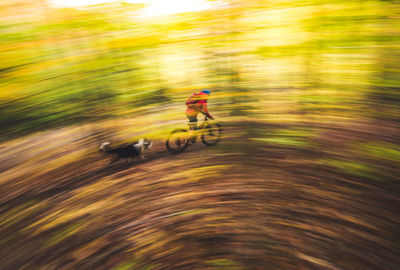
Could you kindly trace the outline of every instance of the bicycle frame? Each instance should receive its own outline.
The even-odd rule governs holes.
[[[203,121],[198,125],[196,130],[192,130],[190,126],[190,122],[184,122],[190,127],[187,129],[176,129],[171,132],[166,142],[166,146],[169,152],[176,154],[183,152],[188,145],[190,140],[193,140],[193,144],[200,136],[202,141],[205,145],[210,146],[214,145],[219,142],[221,138],[221,134],[222,130],[220,124],[216,123],[209,124],[207,115],[205,116]],[[184,137],[185,139],[182,147],[180,141],[179,141],[177,149],[173,149],[174,140],[170,141],[171,136],[180,133],[182,134],[186,133]],[[206,129],[211,126],[216,127],[216,134],[210,133],[204,133],[203,129]],[[210,136],[214,137],[211,142],[206,138]]]

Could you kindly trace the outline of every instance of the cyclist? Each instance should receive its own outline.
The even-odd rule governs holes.
[[[187,109],[186,111],[186,115],[189,120],[189,128],[190,126],[189,134],[189,138],[190,138],[192,143],[195,143],[196,139],[197,135],[196,137],[195,131],[199,128],[197,128],[197,116],[199,112],[203,114],[207,117],[211,119],[215,119],[209,114],[207,107],[207,101],[212,91],[208,90],[202,90],[201,92],[192,94],[188,99],[186,102]]]

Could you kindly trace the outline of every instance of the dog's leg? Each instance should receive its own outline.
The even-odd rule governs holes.
[[[108,166],[110,166],[114,163],[119,160],[120,157],[118,156],[113,157],[115,158],[110,158],[110,162],[109,162]]]
[[[140,138],[138,143],[134,144],[133,147],[135,148],[137,155],[140,159],[141,160],[145,159],[143,154],[146,147],[144,143],[144,138]]]
[[[143,143],[141,146],[141,151],[140,156],[143,161],[144,159],[144,154],[145,146]]]

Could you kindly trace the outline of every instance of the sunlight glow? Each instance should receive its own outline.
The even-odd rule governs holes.
[[[115,2],[111,0],[49,0],[49,1],[53,6],[58,7],[79,7],[93,5],[105,3],[110,2]]]
[[[142,16],[146,17],[161,16],[185,12],[198,11],[205,10],[211,8],[210,4],[204,0],[171,0],[167,1],[163,0],[153,0],[148,2],[150,3],[143,9]]]
[[[140,15],[142,17],[151,17],[162,16],[185,12],[191,12],[205,10],[211,8],[211,4],[206,1],[208,0],[125,0],[119,2],[123,2],[135,4],[144,4],[146,5],[143,9]],[[114,2],[118,2],[115,0],[49,0],[52,5],[56,7],[81,7],[105,3]]]

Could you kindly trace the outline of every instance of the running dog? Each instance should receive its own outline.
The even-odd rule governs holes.
[[[148,139],[142,138],[140,138],[139,141],[131,144],[126,144],[115,147],[111,147],[109,142],[105,142],[100,145],[99,150],[99,151],[111,156],[109,165],[113,164],[121,158],[134,158],[139,157],[142,161],[144,158],[144,151],[152,147],[152,141]]]

